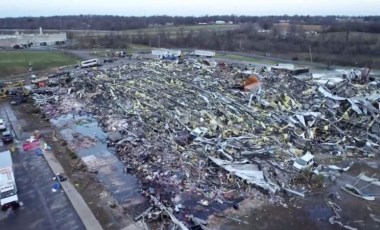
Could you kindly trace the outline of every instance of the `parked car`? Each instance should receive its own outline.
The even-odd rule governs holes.
[[[0,131],[2,131],[6,130],[6,125],[5,127],[4,120],[2,119],[0,119]]]
[[[104,63],[112,63],[115,61],[111,58],[107,59],[104,59]]]
[[[315,163],[314,156],[309,152],[306,153],[306,154],[299,158],[294,161],[293,166],[295,169],[299,171],[307,169],[312,167]]]
[[[10,104],[13,105],[19,105],[19,104],[27,102],[28,98],[28,96],[20,95],[12,95],[10,98]]]
[[[12,134],[8,131],[4,132],[2,134],[2,139],[3,143],[9,143],[13,142],[13,138]]]

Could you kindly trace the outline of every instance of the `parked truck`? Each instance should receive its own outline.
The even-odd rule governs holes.
[[[14,208],[19,206],[19,202],[17,193],[17,189],[14,175],[12,159],[10,151],[3,151],[5,152],[0,152],[0,200],[1,208],[3,211],[8,209],[9,208]]]
[[[100,63],[99,59],[93,59],[89,60],[83,61],[80,63],[80,67],[82,68],[93,67],[101,66],[101,61]]]
[[[162,49],[153,49],[151,53],[152,55],[159,59],[174,59],[179,57],[180,55],[181,57],[181,52],[180,50]]]
[[[200,50],[196,50],[193,52],[193,56],[194,55],[198,57],[205,57],[210,58],[215,56],[215,52],[214,51]]]

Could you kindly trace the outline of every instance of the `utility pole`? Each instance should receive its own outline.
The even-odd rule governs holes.
[[[309,51],[311,64],[313,61],[311,49],[310,45],[309,47]]]
[[[160,35],[158,35],[158,48],[160,48]]]
[[[146,15],[145,10],[144,11],[144,28],[148,28],[147,27]]]
[[[239,43],[240,47],[240,51],[242,51],[242,40],[240,39]]]

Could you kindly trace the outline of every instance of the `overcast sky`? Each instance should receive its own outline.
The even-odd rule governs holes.
[[[154,15],[170,15],[193,16],[230,14],[243,15],[296,15],[355,15],[380,15],[380,0],[0,0],[0,17],[37,16],[68,15],[89,14],[135,16]]]

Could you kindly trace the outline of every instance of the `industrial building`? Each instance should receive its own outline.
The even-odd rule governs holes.
[[[65,32],[46,34],[43,33],[42,28],[40,28],[40,33],[38,34],[19,34],[17,33],[13,35],[0,35],[0,47],[9,48],[20,48],[34,46],[42,46],[59,44],[63,44],[66,42],[67,38],[66,32]]]

